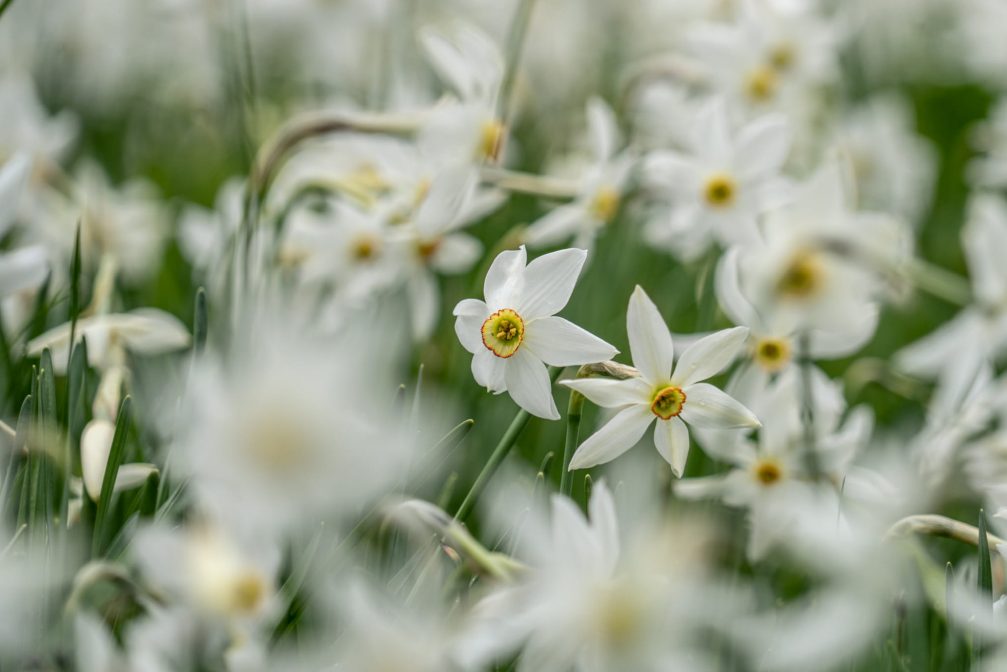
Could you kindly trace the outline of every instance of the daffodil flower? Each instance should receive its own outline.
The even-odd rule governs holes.
[[[566,249],[544,255],[527,264],[526,250],[523,245],[519,250],[506,251],[497,256],[487,274],[484,286],[485,300],[465,299],[455,306],[456,332],[463,347],[473,354],[472,371],[476,382],[497,394],[507,391],[521,408],[536,416],[549,419],[559,419],[546,366],[569,366],[600,362],[609,359],[618,352],[613,346],[555,314],[567,304],[587,256],[586,250]]]
[[[671,333],[656,307],[641,287],[637,286],[630,300],[627,318],[627,327],[634,366],[640,371],[640,377],[623,380],[601,379],[576,379],[562,382],[599,406],[619,409],[618,413],[603,427],[580,446],[571,460],[570,469],[582,469],[611,461],[636,444],[656,420],[654,439],[658,451],[671,466],[676,476],[681,476],[688,456],[689,434],[687,423],[698,428],[757,428],[761,423],[750,410],[714,386],[701,382],[717,374],[730,364],[743,346],[748,335],[748,328],[738,327],[716,332],[696,342],[684,351],[673,368],[674,351]]]

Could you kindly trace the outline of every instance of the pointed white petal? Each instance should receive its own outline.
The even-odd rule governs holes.
[[[132,463],[120,465],[114,486],[114,491],[118,492],[142,486],[150,475],[158,472],[156,465],[145,463]]]
[[[491,392],[500,393],[506,390],[505,371],[505,360],[496,356],[484,347],[474,354],[471,367],[473,375],[477,383]]]
[[[587,113],[590,139],[594,158],[600,162],[606,162],[614,153],[620,141],[618,124],[611,108],[601,98],[593,97],[588,101]]]
[[[531,224],[524,233],[524,239],[531,246],[545,246],[555,244],[570,238],[577,230],[579,225],[586,217],[583,204],[574,203],[557,207]]]
[[[106,420],[91,420],[83,431],[80,444],[82,477],[87,494],[92,500],[97,501],[100,495],[101,489],[114,435],[114,425]]]
[[[483,248],[482,243],[477,239],[470,235],[462,233],[448,235],[442,238],[430,260],[430,266],[440,273],[447,275],[455,275],[469,271],[481,257]]]
[[[414,224],[421,237],[434,237],[447,232],[458,218],[469,200],[473,197],[478,184],[478,176],[473,168],[467,164],[442,170],[435,176],[425,197],[421,202],[414,218]]]
[[[587,254],[585,250],[570,248],[543,255],[530,262],[524,271],[523,290],[518,311],[526,320],[553,315],[566,305],[572,293],[581,270],[586,260]]]
[[[504,373],[508,393],[521,408],[538,417],[557,421],[560,417],[552,393],[552,387],[548,370],[544,363],[528,351],[522,348],[513,356],[505,360]]]
[[[788,155],[791,144],[791,132],[786,118],[781,115],[770,115],[754,121],[743,129],[738,137],[735,158],[735,166],[739,178],[745,181],[769,176],[781,169]]]
[[[581,378],[559,381],[564,385],[580,393],[595,405],[606,408],[617,408],[633,404],[642,404],[650,406],[651,386],[639,378],[632,378],[624,380],[619,380],[604,378]]]
[[[718,301],[725,314],[736,324],[763,331],[762,322],[755,307],[742,292],[740,286],[738,265],[741,251],[740,247],[732,247],[720,259],[716,268],[715,285]]]
[[[722,497],[726,484],[727,474],[719,474],[707,477],[682,479],[674,484],[674,494],[680,498],[690,500]]]
[[[603,479],[593,487],[588,508],[591,526],[595,532],[604,565],[603,571],[607,574],[613,571],[618,561],[620,544],[618,520],[614,501],[611,493]]]
[[[684,351],[676,365],[672,380],[675,384],[683,387],[708,378],[720,372],[730,364],[744,345],[749,333],[748,327],[735,327],[714,333],[699,340]]]
[[[482,341],[481,331],[482,325],[489,314],[489,310],[485,303],[476,299],[466,299],[457,304],[453,312],[456,316],[455,329],[456,334],[464,348],[473,355],[487,350]]]
[[[674,351],[671,333],[656,307],[642,288],[637,285],[630,299],[627,315],[627,328],[632,358],[634,365],[648,382],[653,383],[661,382],[668,378],[672,371]]]
[[[584,469],[613,460],[635,445],[655,418],[647,405],[633,405],[622,410],[599,430],[580,445],[571,460],[569,470]]]
[[[527,257],[525,247],[521,246],[518,250],[510,250],[502,252],[496,257],[487,273],[484,283],[484,295],[491,312],[502,308],[514,308],[513,304],[518,296],[522,293],[524,278],[524,271]]]
[[[600,362],[611,359],[618,352],[614,347],[578,326],[560,317],[552,316],[538,319],[527,325],[523,348],[527,348],[540,359],[551,366],[569,366]]]
[[[698,383],[684,388],[687,398],[680,417],[690,424],[700,428],[756,428],[762,425],[750,410],[720,390],[706,383]]]
[[[681,477],[687,460],[690,446],[689,432],[684,422],[677,418],[666,420],[658,419],[655,425],[655,431],[654,435],[655,445],[660,455],[669,463],[675,476]]]
[[[41,285],[49,271],[46,250],[41,246],[28,246],[6,253],[0,253],[0,298],[22,290],[36,287]]]

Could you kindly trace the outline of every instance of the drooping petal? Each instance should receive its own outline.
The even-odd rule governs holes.
[[[748,327],[735,327],[716,332],[694,343],[683,352],[675,368],[672,380],[677,386],[686,386],[706,379],[720,372],[730,364],[744,345],[749,333]]]
[[[504,373],[508,393],[521,408],[538,417],[557,421],[560,417],[553,398],[551,382],[547,367],[529,351],[522,348],[513,356],[505,360]]]
[[[704,383],[698,383],[684,388],[687,398],[680,417],[690,424],[700,428],[756,428],[762,425],[750,410],[714,386]]]
[[[475,353],[471,364],[473,376],[478,384],[495,394],[505,391],[507,384],[505,378],[505,360],[496,356],[486,348],[482,348],[482,350]]]
[[[523,347],[528,349],[540,359],[551,366],[569,366],[600,362],[611,359],[618,351],[611,345],[576,325],[560,317],[552,316],[535,320],[527,325]]]
[[[488,271],[484,283],[484,296],[491,311],[506,307],[514,307],[513,303],[522,292],[524,279],[524,271],[527,257],[525,247],[521,246],[518,250],[509,250],[502,252],[495,258]]]
[[[655,417],[646,405],[632,405],[622,410],[600,429],[580,445],[571,460],[569,470],[584,469],[613,460],[635,445],[641,438]]]
[[[661,456],[669,463],[675,476],[681,477],[687,460],[690,446],[689,432],[684,422],[677,418],[673,418],[666,420],[658,419],[655,425],[654,439],[656,448]]]
[[[109,456],[114,435],[114,425],[106,420],[91,420],[83,431],[80,444],[82,479],[88,496],[95,501],[99,499],[105,471]]]
[[[671,333],[656,307],[642,288],[637,285],[630,299],[627,315],[627,329],[633,363],[647,381],[651,383],[661,382],[668,378],[672,371],[674,351]]]
[[[586,250],[570,248],[540,256],[526,266],[523,276],[523,293],[517,310],[526,320],[553,315],[566,305],[573,291],[578,277],[587,257]]]
[[[746,181],[770,175],[780,169],[785,161],[791,145],[791,132],[786,118],[782,115],[774,114],[757,119],[743,128],[738,137],[735,158],[735,167],[739,178]]]
[[[595,405],[606,408],[618,408],[634,404],[644,404],[650,406],[651,386],[639,378],[631,378],[624,380],[620,380],[605,378],[580,378],[560,381],[564,385],[580,393]]]

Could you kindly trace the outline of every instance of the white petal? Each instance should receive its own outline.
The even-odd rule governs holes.
[[[736,324],[762,330],[762,322],[753,304],[745,297],[740,288],[738,263],[741,248],[733,247],[722,256],[716,268],[715,285],[718,301],[725,314]]]
[[[537,357],[551,366],[569,366],[600,362],[611,359],[618,352],[614,347],[578,326],[560,317],[552,316],[535,320],[527,325],[523,348],[527,348]]]
[[[513,308],[514,301],[521,294],[524,280],[524,271],[527,257],[525,247],[521,246],[518,250],[510,250],[502,252],[496,257],[487,273],[484,283],[484,295],[491,312],[502,308]]]
[[[694,133],[695,145],[698,154],[715,162],[726,162],[731,154],[730,126],[726,104],[723,98],[717,97],[712,99],[698,110]]]
[[[619,128],[611,108],[601,98],[593,97],[588,101],[587,113],[590,139],[594,158],[600,162],[607,161],[614,153],[619,143]]]
[[[477,383],[491,392],[500,393],[506,390],[505,371],[505,364],[506,360],[496,356],[484,346],[481,351],[474,353],[471,367],[473,375]]]
[[[455,275],[469,271],[481,257],[483,248],[482,243],[477,239],[470,235],[462,233],[448,235],[441,239],[430,261],[430,266],[440,273],[447,275]]]
[[[440,298],[439,289],[433,276],[427,271],[422,269],[413,275],[407,283],[406,289],[410,304],[410,315],[414,338],[419,341],[423,341],[429,337],[437,323]]]
[[[681,477],[687,460],[690,446],[689,432],[684,422],[676,418],[672,418],[668,420],[658,419],[655,425],[655,431],[654,435],[655,445],[660,455],[669,463],[675,476]]]
[[[677,497],[691,500],[709,498],[720,498],[723,494],[725,489],[727,474],[719,474],[711,476],[698,478],[683,479],[674,484],[674,492]]]
[[[627,315],[627,329],[633,363],[649,383],[659,383],[668,378],[672,371],[674,352],[671,333],[656,307],[642,288],[637,285],[630,299]]]
[[[529,263],[524,271],[523,290],[518,311],[526,320],[553,315],[564,307],[569,300],[587,256],[586,250],[570,248],[541,256]]]
[[[633,405],[622,410],[599,430],[580,445],[571,460],[569,470],[584,469],[611,461],[625,452],[639,441],[655,417],[647,405]]]
[[[781,115],[771,115],[756,120],[746,126],[738,136],[735,158],[735,165],[739,179],[750,180],[769,175],[780,170],[786,160],[791,144],[791,132],[786,118]]]
[[[680,417],[690,424],[700,428],[756,428],[762,425],[750,410],[720,390],[706,383],[698,383],[683,389],[687,398]]]
[[[82,477],[87,494],[93,500],[97,501],[100,495],[101,489],[114,435],[114,425],[106,420],[91,420],[83,431],[80,444]]]
[[[618,521],[615,505],[612,495],[604,481],[600,481],[593,486],[589,505],[589,514],[591,526],[596,532],[598,541],[605,566],[603,569],[607,574],[614,570],[618,560],[620,544]]]
[[[587,217],[582,204],[576,203],[559,206],[531,224],[524,233],[524,239],[530,246],[542,246],[551,245],[567,239],[577,231],[579,223]]]
[[[31,166],[31,160],[27,153],[19,152],[6,162],[0,170],[0,237],[4,234],[13,222],[20,200],[20,195],[29,177]]]
[[[527,350],[519,349],[516,354],[507,359],[504,367],[505,379],[508,393],[521,408],[538,417],[553,420],[560,418],[552,393],[552,386],[548,370],[544,363]]]
[[[651,386],[639,378],[631,378],[624,380],[620,380],[605,378],[581,378],[559,381],[564,385],[580,393],[595,405],[606,408],[617,408],[633,404],[650,404]]]
[[[676,366],[672,380],[675,384],[683,387],[711,377],[729,366],[744,345],[749,333],[748,327],[736,327],[711,334],[694,343],[683,352]]]
[[[425,197],[419,206],[414,219],[416,229],[422,237],[432,237],[445,233],[459,217],[468,200],[472,198],[478,185],[478,176],[469,164],[444,169],[435,176]]]
[[[36,287],[41,285],[49,271],[46,250],[40,246],[31,246],[18,249],[8,253],[0,253],[0,298],[22,290]]]
[[[473,355],[484,351],[488,352],[482,341],[481,331],[482,325],[490,312],[485,303],[476,299],[466,299],[457,304],[453,312],[456,316],[455,329],[456,334],[464,348]]]
[[[114,491],[118,492],[142,486],[150,475],[159,471],[155,465],[146,463],[131,463],[120,465],[114,486]]]

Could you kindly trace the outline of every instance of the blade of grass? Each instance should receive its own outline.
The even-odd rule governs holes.
[[[123,458],[129,426],[131,401],[128,395],[122,400],[118,413],[110,451],[103,477],[99,499],[97,503],[95,523],[92,538],[92,556],[96,557],[101,554],[103,539],[111,536],[111,530],[105,530],[110,525],[107,521],[112,500],[113,491],[119,468]]]

